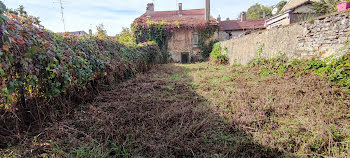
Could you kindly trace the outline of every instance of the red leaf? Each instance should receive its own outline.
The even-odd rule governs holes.
[[[25,43],[25,42],[22,37],[21,37],[17,39],[17,41],[20,45],[24,45]]]

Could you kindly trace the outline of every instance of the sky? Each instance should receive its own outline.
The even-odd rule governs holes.
[[[65,23],[65,27],[67,32],[76,31],[84,31],[88,33],[88,29],[92,29],[95,34],[96,30],[96,26],[102,23],[107,31],[108,35],[113,36],[120,32],[123,27],[129,27],[133,23],[134,19],[145,13],[146,9],[147,3],[154,2],[156,11],[171,10],[177,10],[177,3],[183,3],[183,9],[193,9],[204,8],[205,4],[205,0],[62,0],[64,11],[63,9]],[[40,18],[41,24],[51,31],[58,32],[65,32],[61,16],[61,12],[59,0],[2,0],[8,8],[14,9],[19,7],[19,5],[23,5],[28,13],[29,14]],[[211,15],[216,18],[220,14],[223,20],[228,17],[231,19],[236,19],[241,11],[245,11],[253,4],[258,3],[270,6],[276,4],[281,0],[211,0]]]

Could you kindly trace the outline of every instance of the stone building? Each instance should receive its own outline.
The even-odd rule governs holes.
[[[76,31],[74,32],[60,32],[57,34],[72,36],[74,36],[81,37],[89,35],[84,31]]]
[[[188,63],[188,62],[200,60],[202,58],[201,51],[199,44],[199,32],[214,26],[214,27],[218,25],[217,20],[210,16],[210,0],[205,0],[205,9],[199,9],[183,10],[182,2],[178,4],[179,8],[178,10],[168,11],[155,11],[153,2],[147,5],[146,13],[135,19],[134,24],[140,25],[146,27],[147,27],[147,21],[163,23],[176,24],[173,26],[163,26],[171,30],[171,37],[167,41],[167,50],[171,56],[171,59],[176,62]]]
[[[265,26],[264,26],[266,18],[254,19],[249,19],[247,20],[245,11],[241,15],[241,19],[239,20],[231,20],[221,21],[221,17],[220,16],[216,19],[219,23],[219,30],[218,37],[219,41],[223,41],[235,38],[238,38],[250,33],[253,31],[262,30],[266,28]]]
[[[271,29],[272,28],[299,22],[308,20],[319,15],[315,14],[312,8],[312,3],[314,2],[318,2],[321,0],[290,0],[282,9],[279,14],[270,18],[266,20],[266,24],[267,29]]]

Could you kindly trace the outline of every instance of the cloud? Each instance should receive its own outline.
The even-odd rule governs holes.
[[[101,23],[103,23],[109,35],[114,35],[120,32],[123,27],[129,27],[133,20],[145,12],[146,6],[150,0],[105,0],[101,1],[93,0],[62,0],[64,7],[64,14],[67,31],[74,31],[83,30],[87,32],[91,29],[95,30],[95,26]],[[30,15],[33,15],[39,17],[45,27],[56,32],[64,32],[58,0],[3,0],[6,5],[10,8],[18,8],[19,5],[23,5]],[[229,17],[232,19],[236,18],[240,12],[248,9],[252,4],[259,3],[266,5],[273,5],[279,2],[281,0],[211,0],[212,7],[211,5],[212,16],[216,17],[220,14],[223,19]],[[156,10],[177,10],[176,0],[154,0]],[[189,9],[204,8],[204,0],[178,0],[178,2],[183,2],[183,9]]]

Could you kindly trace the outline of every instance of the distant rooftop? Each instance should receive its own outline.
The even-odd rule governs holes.
[[[57,33],[63,35],[68,33],[71,37],[71,35],[83,36],[88,35],[85,31],[75,31],[73,32],[61,32]]]
[[[294,9],[299,6],[307,3],[318,2],[322,1],[320,0],[289,0],[285,6],[283,7],[281,11],[283,12],[287,12],[286,11]]]
[[[219,23],[220,27],[220,30],[226,31],[243,30],[261,29],[266,28],[265,26],[264,26],[266,18],[262,18],[258,19],[249,19],[245,21],[237,20],[232,20],[222,21]]]
[[[147,24],[147,19],[154,22],[160,22],[164,21],[168,23],[176,23],[180,24],[181,27],[191,27],[204,26],[209,24],[214,25],[217,25],[217,21],[212,16],[209,23],[208,22],[205,18],[205,9],[192,9],[190,10],[182,10],[182,14],[180,15],[178,10],[170,11],[155,11],[150,13],[146,13],[144,14],[140,17],[135,20],[136,23],[142,25],[146,26]]]

